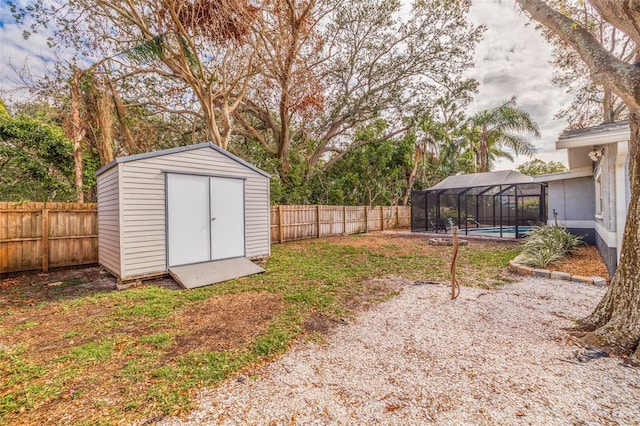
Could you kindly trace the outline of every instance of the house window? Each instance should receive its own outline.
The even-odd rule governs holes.
[[[596,219],[603,219],[602,211],[603,213],[603,206],[602,175],[600,171],[601,170],[597,170],[595,178],[595,200],[596,204],[595,209],[595,215]]]

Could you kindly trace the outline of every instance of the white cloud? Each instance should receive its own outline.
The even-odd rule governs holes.
[[[551,48],[529,22],[527,17],[515,9],[513,1],[474,0],[469,19],[476,24],[485,24],[487,28],[484,40],[478,45],[475,56],[475,68],[467,74],[480,82],[479,93],[470,108],[469,113],[494,107],[513,95],[517,95],[518,103],[525,111],[529,112],[540,127],[542,139],[535,141],[538,151],[534,156],[545,161],[560,161],[566,164],[566,154],[562,151],[555,151],[555,142],[557,137],[567,124],[565,120],[554,120],[553,116],[565,105],[571,102],[571,98],[566,94],[564,89],[553,86],[551,82],[553,69],[548,61],[551,55]],[[501,160],[497,165],[496,170],[512,169],[530,159],[526,157],[517,157],[515,163]]]
[[[47,66],[53,63],[57,53],[48,47],[47,42],[48,35],[44,32],[33,33],[27,40],[23,36],[24,28],[15,23],[9,12],[9,6],[3,1],[0,6],[0,89],[2,96],[22,99],[27,95],[23,92],[15,92],[17,88],[24,86],[15,70],[27,72],[35,76],[41,76],[48,73]]]

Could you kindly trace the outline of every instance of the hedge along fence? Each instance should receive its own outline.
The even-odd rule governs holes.
[[[16,203],[0,202],[0,273],[40,270],[48,272],[49,268],[92,264],[96,264],[98,260],[98,242],[97,205],[88,203]],[[302,205],[298,206],[272,206],[270,215],[272,243],[339,235],[352,234],[410,226],[410,207],[402,206],[339,206]]]
[[[347,235],[387,229],[409,227],[411,219],[411,209],[407,206],[379,206],[375,207],[363,206],[335,206],[313,205],[292,205],[288,206],[271,206],[271,243],[280,243],[297,240],[339,235]]]
[[[97,205],[88,203],[16,203],[0,202],[0,273],[34,270],[40,270],[47,272],[49,268],[97,263],[98,257]]]

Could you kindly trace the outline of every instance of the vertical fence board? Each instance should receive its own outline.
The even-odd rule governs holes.
[[[48,272],[49,264],[49,254],[50,250],[49,237],[49,209],[43,209],[41,213],[41,231],[42,251],[41,255],[42,261],[42,268],[43,272]]]
[[[8,261],[9,255],[7,245],[6,243],[0,243],[0,272],[8,268]],[[0,214],[0,241],[7,238],[7,214]]]
[[[387,229],[408,227],[410,223],[410,207],[401,206],[379,207],[371,208],[362,206],[291,205],[289,206],[272,206],[270,212],[271,243],[277,243],[312,238],[350,234]]]
[[[59,203],[18,203],[0,202],[0,273],[39,270],[46,271],[50,268],[83,264],[92,264],[97,262],[97,204]]]

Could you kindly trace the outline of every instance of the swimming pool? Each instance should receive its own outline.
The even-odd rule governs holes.
[[[502,237],[500,227],[493,227],[475,228],[461,229],[460,232],[465,232],[469,235],[480,236],[486,236],[500,238],[516,238],[515,232],[515,226],[506,226],[502,228]],[[522,238],[529,232],[534,228],[531,226],[518,226],[518,238]]]

